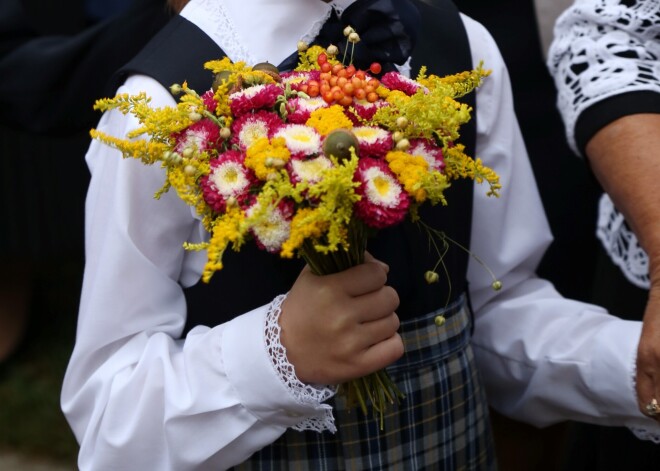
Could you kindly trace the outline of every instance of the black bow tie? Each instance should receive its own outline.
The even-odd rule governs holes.
[[[411,55],[421,23],[421,18],[417,8],[410,0],[357,0],[346,9],[340,18],[334,10],[324,25],[313,43],[325,47],[333,44],[341,50],[340,59],[347,50],[350,57],[352,47],[343,33],[346,26],[350,26],[360,35],[360,41],[355,46],[352,63],[359,69],[367,70],[373,61],[380,63],[384,72],[395,70],[395,64],[403,65]],[[292,70],[297,64],[298,55],[295,53],[280,64],[279,70]]]

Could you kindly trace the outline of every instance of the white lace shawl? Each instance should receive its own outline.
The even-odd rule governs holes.
[[[574,132],[577,119],[584,110],[602,100],[618,94],[635,91],[654,91],[660,93],[660,0],[627,0],[627,5],[620,0],[576,0],[574,4],[558,18],[548,56],[548,65],[554,77],[558,92],[558,106],[564,120],[567,138],[573,150],[578,153]],[[603,195],[599,210],[597,234],[615,264],[619,266],[627,279],[637,286],[643,288],[649,288],[648,258],[635,237],[607,195]]]

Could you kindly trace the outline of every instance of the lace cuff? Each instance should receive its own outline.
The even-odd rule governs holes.
[[[613,203],[607,194],[603,194],[599,204],[599,213],[597,227],[597,235],[614,264],[618,266],[629,281],[639,288],[650,289],[650,278],[648,270],[649,264],[648,256],[640,246],[634,233],[630,230],[621,213],[616,210]]]
[[[642,427],[635,427],[632,426],[628,427],[631,431],[637,438],[641,440],[650,441],[656,444],[660,444],[660,435],[658,432],[654,432]],[[632,372],[631,379],[632,387],[633,391],[636,391],[636,362],[637,356],[635,354],[632,360],[632,366],[631,370]]]
[[[287,360],[286,349],[280,342],[281,329],[278,322],[281,311],[281,305],[287,295],[280,295],[274,299],[269,308],[266,316],[265,331],[265,344],[273,366],[279,377],[299,404],[313,408],[317,411],[317,415],[304,418],[302,421],[293,426],[293,429],[300,431],[309,430],[320,432],[328,430],[334,433],[336,429],[331,406],[323,402],[333,397],[336,392],[336,388],[328,386],[305,384],[296,377],[294,366]]]
[[[639,439],[642,440],[651,441],[656,444],[660,444],[660,435],[642,428],[631,428],[632,433]]]

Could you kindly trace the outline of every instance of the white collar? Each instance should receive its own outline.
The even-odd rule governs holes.
[[[191,0],[179,14],[195,24],[220,46],[232,61],[244,61],[249,65],[265,61],[278,64],[296,50],[299,40],[311,42],[316,36],[333,8],[340,13],[357,0],[335,0],[327,4],[319,0]]]

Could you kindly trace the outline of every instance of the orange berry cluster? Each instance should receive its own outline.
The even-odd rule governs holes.
[[[300,88],[311,97],[321,96],[329,104],[338,104],[344,106],[350,106],[354,100],[365,100],[371,103],[376,102],[379,98],[376,90],[380,84],[379,80],[372,77],[368,78],[365,71],[356,69],[352,64],[345,66],[340,63],[333,64],[329,62],[326,54],[319,54],[317,61],[321,71],[319,80],[311,80]],[[369,71],[374,74],[379,74],[383,68],[377,62],[370,65]]]

